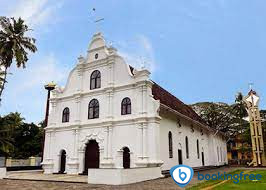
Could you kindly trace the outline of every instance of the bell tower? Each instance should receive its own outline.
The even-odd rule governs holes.
[[[248,165],[259,166],[266,166],[265,152],[264,149],[263,133],[262,129],[261,118],[258,106],[259,102],[259,98],[260,99],[258,95],[255,91],[251,89],[247,96],[244,99],[247,106],[249,118],[250,126],[250,130],[252,145],[253,158],[252,162]]]

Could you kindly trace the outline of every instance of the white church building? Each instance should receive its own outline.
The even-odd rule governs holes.
[[[162,176],[161,172],[179,164],[184,164],[193,167],[215,166],[227,164],[226,139],[224,135],[209,128],[192,109],[170,93],[151,80],[149,71],[144,68],[137,70],[126,63],[123,57],[119,56],[115,48],[107,46],[101,33],[96,33],[93,37],[88,49],[87,57],[78,57],[78,62],[75,67],[70,73],[65,88],[56,87],[50,99],[50,111],[48,119],[48,125],[45,130],[45,137],[44,156],[42,165],[45,174],[59,173],[72,174],[83,174],[88,175],[88,182],[97,184],[123,184],[158,178]]]

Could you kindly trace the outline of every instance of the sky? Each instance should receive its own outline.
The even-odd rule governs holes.
[[[77,63],[77,58],[81,55],[85,56],[92,35],[99,29],[105,37],[107,43],[117,48],[120,55],[124,57],[127,62],[137,68],[144,64],[152,73],[151,78],[187,104],[207,101],[233,103],[237,92],[241,92],[245,94],[249,91],[249,83],[254,83],[253,88],[261,96],[260,109],[266,109],[266,76],[265,72],[266,56],[266,1],[262,0],[167,0],[126,0],[77,0],[73,1],[65,0],[0,0],[0,16],[17,17],[21,16],[33,30],[28,35],[37,39],[36,43],[38,50],[35,54],[31,54],[26,69],[11,67],[7,85],[4,92],[0,108],[1,115],[16,111],[20,112],[27,122],[39,122],[43,120],[45,113],[45,105],[47,93],[43,86],[48,82],[53,81],[61,86],[65,85],[69,72]],[[98,18],[105,18],[102,23],[95,25],[94,20]],[[94,7],[97,11],[92,11]]]

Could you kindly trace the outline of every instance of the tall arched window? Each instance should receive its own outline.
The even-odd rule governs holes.
[[[101,87],[101,75],[100,71],[96,70],[92,72],[90,79],[90,87],[91,91],[92,89],[96,89]]]
[[[217,145],[217,153],[218,163],[220,161],[219,154],[219,147]]]
[[[189,150],[188,137],[186,135],[185,139],[186,149],[186,158],[189,159]]]
[[[89,104],[88,111],[88,119],[100,118],[99,117],[99,104],[98,100],[94,99],[92,99]]]
[[[130,98],[127,97],[123,99],[121,103],[121,115],[124,115],[131,114],[131,102]]]
[[[197,154],[198,160],[200,158],[199,147],[199,140],[197,138]]]
[[[70,112],[68,107],[64,108],[62,115],[62,122],[64,123],[65,122],[69,122],[69,118]]]
[[[173,152],[172,139],[172,135],[171,131],[169,131],[168,136],[169,151],[169,158],[173,158]]]

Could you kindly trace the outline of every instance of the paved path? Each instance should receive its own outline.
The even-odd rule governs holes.
[[[74,175],[56,174],[42,174],[44,173],[40,170],[38,171],[34,171],[12,172],[8,172],[6,178],[9,179],[29,180],[42,181],[51,181],[64,182],[83,183],[87,183],[87,176],[83,175]]]
[[[171,177],[158,179],[127,185],[114,186],[108,185],[97,185],[82,183],[78,183],[50,182],[53,180],[47,181],[35,181],[25,180],[25,176],[30,176],[36,180],[41,179],[39,178],[46,179],[60,180],[64,179],[66,181],[72,178],[72,180],[74,179],[87,177],[88,176],[60,175],[45,175],[38,172],[31,172],[30,175],[24,172],[8,172],[9,179],[0,180],[0,189],[3,190],[61,190],[65,189],[86,190],[91,190],[95,189],[100,190],[146,190],[156,190],[154,189],[167,190],[182,189],[173,181]],[[200,174],[211,174],[219,172],[229,172],[238,168],[233,168],[225,167],[222,168],[200,172]],[[197,179],[197,171],[194,176],[189,185],[190,186],[200,182]],[[20,178],[24,180],[15,180],[15,176]],[[81,182],[85,179],[79,179]],[[69,178],[66,177],[69,176]]]

